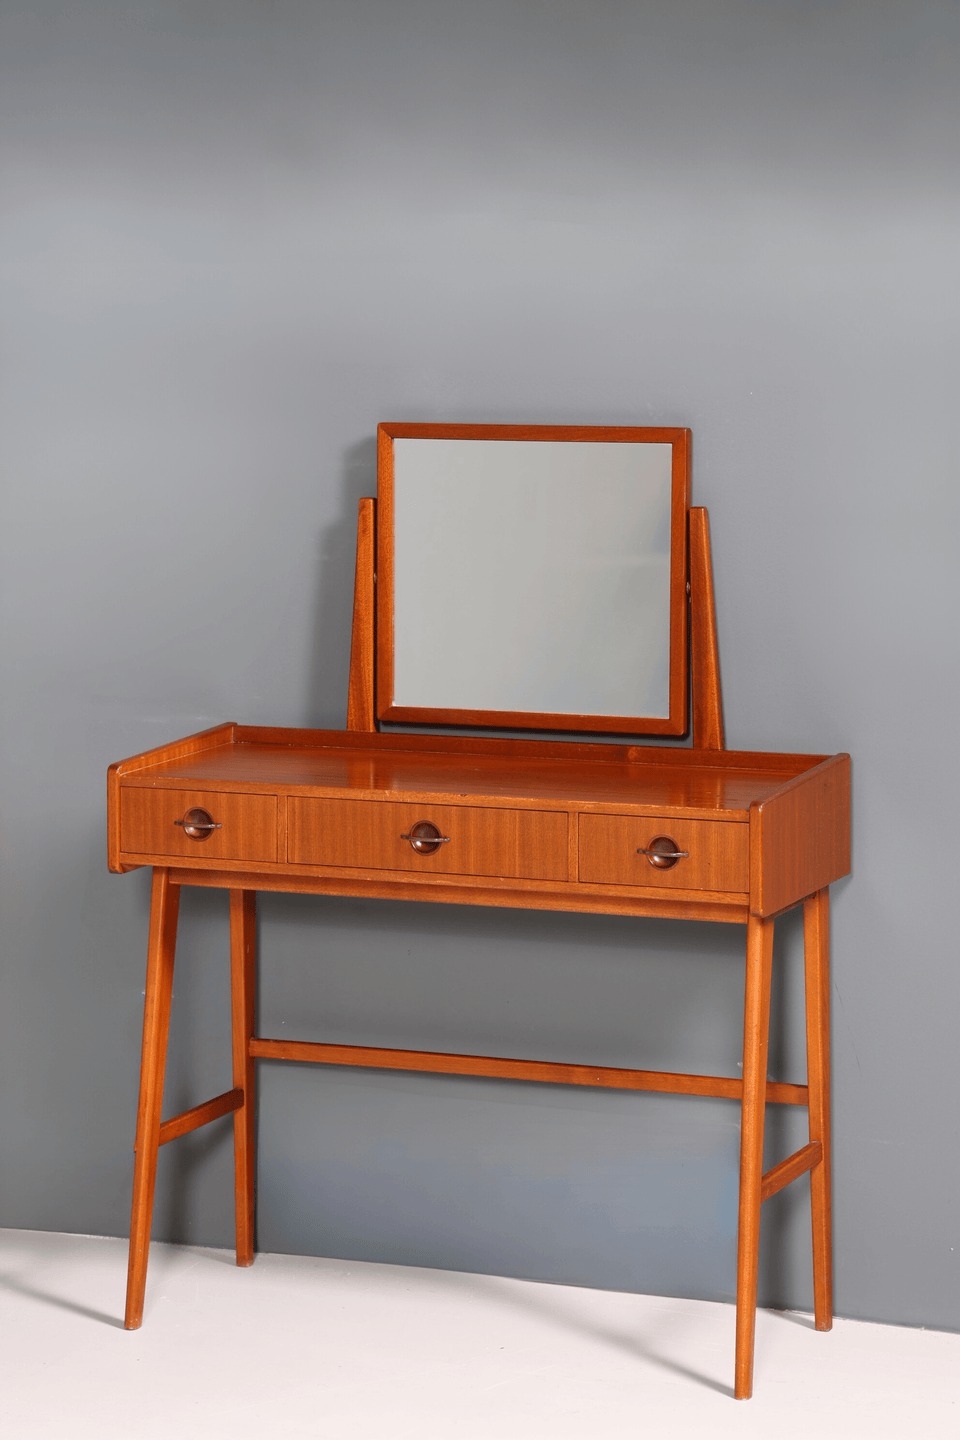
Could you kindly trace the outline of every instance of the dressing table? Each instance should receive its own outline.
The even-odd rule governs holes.
[[[850,870],[850,757],[725,750],[707,514],[690,506],[690,433],[681,429],[387,424],[378,433],[378,500],[360,501],[347,730],[318,731],[225,724],[112,765],[108,775],[109,865],[117,873],[148,866],[153,874],[125,1326],[137,1329],[142,1321],[158,1147],[231,1112],[234,1126],[237,1265],[251,1265],[254,1254],[254,1123],[256,1060],[263,1058],[709,1096],[740,1101],[741,1133],[734,1394],[748,1399],[752,1386],[760,1214],[763,1200],[810,1173],[816,1329],[832,1325],[829,1072],[828,886]],[[258,1035],[255,1012],[255,892],[278,891],[719,921],[746,925],[743,1073],[739,1078],[283,1040]],[[161,1120],[179,895],[184,884],[229,890],[233,1069],[231,1089],[183,1113]],[[773,932],[777,916],[803,906],[807,1055],[806,1084],[770,1081],[767,1060]],[[764,1115],[767,1103],[805,1106],[810,1139],[798,1152],[763,1172]],[[449,733],[482,728],[607,737],[590,741]],[[379,728],[389,724],[421,727],[419,734]]]

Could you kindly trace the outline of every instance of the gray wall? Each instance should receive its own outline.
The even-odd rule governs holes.
[[[833,889],[837,1307],[842,1315],[960,1327],[955,918],[957,515],[957,178],[960,12],[955,4],[722,0],[635,3],[241,0],[5,0],[0,25],[4,165],[3,618],[3,819],[2,1224],[120,1234],[128,1227],[149,876],[106,874],[104,776],[109,761],[222,720],[299,725],[344,723],[356,497],[374,492],[374,428],[380,419],[686,424],[695,431],[694,500],[711,508],[729,744],[854,754],[855,873]],[[259,1247],[486,1271],[710,1298],[733,1294],[738,1113],[729,1103],[262,1064]],[[263,897],[261,1004],[263,1033],[736,1073],[742,1022],[742,929],[326,899]],[[226,907],[222,895],[184,894],[167,1113],[222,1090],[229,1081]],[[229,1121],[162,1151],[154,1235],[221,1246],[232,1243]],[[801,1184],[767,1208],[761,1295],[770,1304],[809,1306],[808,1208]],[[773,1073],[802,1079],[798,924],[788,918],[778,938]],[[800,1141],[794,1117],[774,1115],[769,1157]]]

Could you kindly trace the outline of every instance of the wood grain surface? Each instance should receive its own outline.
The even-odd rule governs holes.
[[[672,810],[697,819],[724,813],[745,821],[750,805],[780,791],[808,761],[808,757],[779,757],[782,767],[697,763],[699,757],[682,764],[590,755],[588,759],[537,754],[503,755],[457,750],[426,750],[412,746],[381,748],[378,742],[390,737],[364,736],[367,746],[239,744],[220,748],[199,759],[164,761],[122,781],[124,788],[135,785],[154,789],[200,787],[328,793],[367,799],[455,802],[464,798],[496,804],[505,801],[540,810],[545,799],[563,806],[603,806],[615,812],[642,805],[660,814]]]
[[[629,763],[656,768],[670,767],[771,771],[790,777],[823,761],[828,756],[767,751],[707,750],[678,745],[622,743],[593,740],[550,740],[535,736],[527,737],[465,736],[431,733],[378,732],[374,735],[344,731],[287,727],[233,725],[232,744],[361,751],[426,752],[443,755],[477,755],[521,759],[526,763],[545,757],[572,762]],[[175,758],[166,753],[169,747],[162,746],[142,757],[141,768]]]
[[[750,813],[751,867],[751,911],[757,915],[772,916],[825,887],[850,872],[850,756],[840,753],[786,782],[777,789],[752,803]]]
[[[407,871],[417,875],[448,874],[512,877],[548,880],[567,880],[567,813],[536,810],[510,810],[426,803],[398,804],[388,802],[291,797],[288,801],[288,859],[292,863]],[[404,837],[417,822],[431,821],[446,839],[433,854],[417,853]]]
[[[238,794],[213,790],[148,789],[122,786],[120,801],[121,852],[137,852],[176,858],[196,856],[206,860],[238,859],[268,861],[277,861],[278,802],[275,795]],[[202,839],[192,839],[176,821],[181,820],[189,809],[204,808],[221,827]]]
[[[224,745],[232,745],[237,727],[234,722],[226,722],[210,729],[109,765],[107,779],[108,852],[108,869],[113,873],[120,873],[125,869],[120,860],[120,778],[130,773],[140,772],[163,761],[174,761]]]
[[[675,815],[639,817],[583,814],[579,815],[579,878],[585,882],[648,886],[673,889],[745,892],[748,884],[749,858],[748,826],[744,823],[680,819]],[[648,849],[654,837],[672,838],[678,850],[689,852],[671,868],[657,868],[639,849]]]

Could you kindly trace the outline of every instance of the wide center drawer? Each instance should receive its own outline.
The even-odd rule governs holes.
[[[747,893],[749,886],[748,823],[677,819],[673,816],[643,817],[581,814],[579,818],[579,877],[582,882],[663,888]],[[668,868],[655,864],[639,850],[648,850],[658,838],[673,840],[676,851],[688,853]]]
[[[491,877],[565,880],[567,876],[567,813],[561,812],[516,810],[372,801],[290,797],[287,804],[289,863],[438,874],[482,875]],[[417,853],[405,837],[418,822],[431,822],[445,838],[433,854]]]
[[[277,797],[273,795],[123,787],[120,796],[120,850],[126,853],[198,858],[277,862]],[[213,828],[202,830],[182,823],[192,810],[205,811]]]

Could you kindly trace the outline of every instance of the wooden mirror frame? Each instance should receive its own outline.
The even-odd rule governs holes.
[[[378,427],[376,714],[380,721],[391,723],[605,733],[642,736],[683,736],[687,731],[688,657],[688,588],[687,517],[690,501],[691,432],[684,428],[382,423]],[[672,448],[669,675],[669,714],[665,717],[630,716],[396,706],[394,702],[394,439],[433,439],[491,440],[669,444]]]

